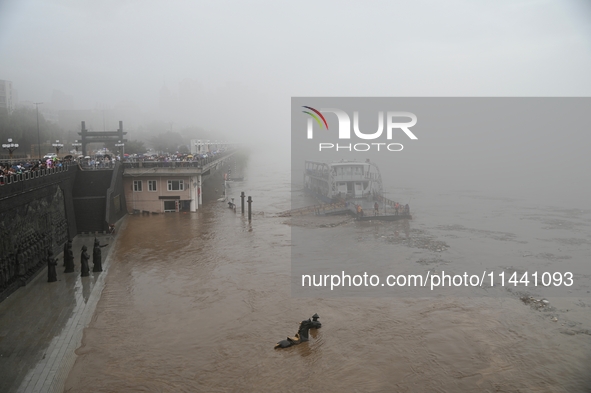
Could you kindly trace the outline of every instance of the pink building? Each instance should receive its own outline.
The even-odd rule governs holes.
[[[201,169],[196,167],[154,167],[148,168],[143,167],[139,168],[125,168],[123,179],[128,211],[145,211],[161,213],[167,212],[196,211],[202,202],[201,191]]]

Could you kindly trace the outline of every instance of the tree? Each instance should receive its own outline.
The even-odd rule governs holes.
[[[7,138],[12,138],[14,142],[20,144],[19,151],[22,154],[32,154],[31,145],[37,145],[40,138],[41,144],[51,145],[56,139],[62,141],[65,134],[55,123],[46,121],[42,114],[39,112],[39,137],[37,130],[37,113],[35,109],[25,108],[18,108],[10,114],[4,113],[0,114],[0,141],[6,143]],[[41,151],[42,156],[48,151]],[[38,153],[36,148],[33,157]],[[47,147],[42,147],[42,149],[47,149]]]
[[[182,154],[186,154],[190,153],[188,146],[183,144],[178,147],[178,152]]]
[[[184,144],[181,135],[177,132],[167,131],[169,132],[162,133],[153,137],[151,140],[154,150],[159,152],[174,153],[178,150],[180,145]]]
[[[135,140],[130,140],[126,142],[124,147],[127,154],[142,154],[146,153],[146,149],[145,145],[143,141]]]

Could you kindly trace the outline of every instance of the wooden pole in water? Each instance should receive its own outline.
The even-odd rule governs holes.
[[[245,193],[243,192],[242,191],[240,196],[241,200],[241,214],[244,215],[245,211],[245,202],[244,197],[245,199]]]
[[[251,207],[251,203],[253,202],[251,196],[248,196],[248,201],[247,199],[248,205],[248,220],[251,221],[252,214]]]

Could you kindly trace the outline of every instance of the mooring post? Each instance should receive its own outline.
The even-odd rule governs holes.
[[[245,193],[243,192],[242,191],[240,196],[241,200],[241,214],[244,215],[245,211],[245,202],[244,197],[245,199]]]
[[[251,196],[248,196],[248,201],[247,199],[248,205],[248,220],[251,221],[252,214],[251,207],[251,203],[253,202]]]

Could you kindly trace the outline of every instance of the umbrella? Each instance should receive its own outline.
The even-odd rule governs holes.
[[[92,157],[88,156],[83,157],[86,159],[90,159]]]
[[[62,158],[64,159],[71,159],[74,157],[71,155],[66,155],[66,156]]]
[[[193,158],[193,155],[188,155],[185,157],[189,158]]]

